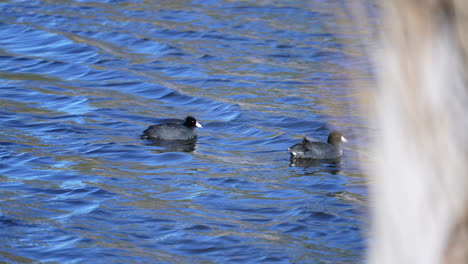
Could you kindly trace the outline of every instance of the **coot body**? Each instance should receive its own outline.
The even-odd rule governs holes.
[[[145,130],[141,136],[142,139],[163,140],[173,141],[176,140],[193,140],[197,138],[196,127],[202,127],[193,116],[187,116],[182,123],[167,123],[152,125]]]
[[[342,155],[342,149],[341,142],[348,142],[339,131],[333,131],[329,134],[327,142],[323,142],[309,141],[305,136],[300,143],[296,144],[288,149],[290,152],[292,159],[331,159],[340,158]]]

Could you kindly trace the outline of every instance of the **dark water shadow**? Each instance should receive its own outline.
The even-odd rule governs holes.
[[[290,158],[290,162],[289,166],[293,167],[310,168],[315,168],[322,169],[319,171],[325,171],[331,174],[338,174],[341,170],[341,158],[329,159],[304,159]]]
[[[196,149],[196,145],[197,141],[196,139],[192,140],[175,140],[171,141],[163,140],[147,140],[147,145],[154,146],[156,147],[154,151],[157,153],[172,152],[192,152]]]

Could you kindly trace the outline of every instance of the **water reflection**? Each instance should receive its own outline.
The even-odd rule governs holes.
[[[147,139],[147,145],[157,147],[151,151],[156,153],[173,152],[193,152],[196,148],[197,139],[191,140],[170,140],[172,141],[165,140],[151,139]]]
[[[334,175],[339,173],[341,170],[341,158],[329,159],[302,159],[292,158],[291,156],[289,166],[294,167],[311,168],[320,168],[322,172],[323,171]]]

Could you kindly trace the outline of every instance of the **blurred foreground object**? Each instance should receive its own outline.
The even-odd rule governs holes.
[[[468,145],[468,108],[467,63],[468,0],[394,0],[380,2],[383,9],[380,45],[375,57],[378,89],[373,96],[373,114],[370,118],[372,125],[378,128],[378,140],[373,143],[372,149],[376,156],[376,162],[370,167],[372,202],[372,230],[369,246],[368,262],[373,264],[468,263]]]

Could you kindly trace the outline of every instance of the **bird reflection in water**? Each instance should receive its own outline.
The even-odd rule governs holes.
[[[196,139],[192,140],[148,140],[148,145],[158,147],[153,150],[158,153],[171,152],[192,152],[196,149],[196,145],[197,141]]]
[[[291,157],[289,166],[293,167],[310,168],[316,168],[321,170],[319,171],[326,171],[326,172],[334,175],[339,173],[341,170],[341,158],[327,159],[309,159],[295,158]]]

